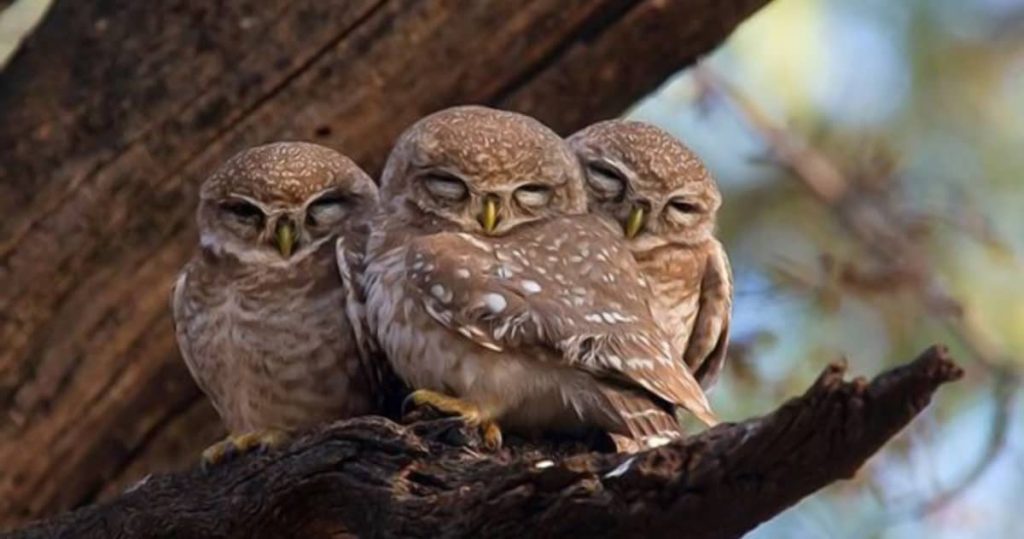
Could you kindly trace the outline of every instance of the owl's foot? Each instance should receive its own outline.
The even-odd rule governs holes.
[[[500,428],[496,422],[486,417],[479,406],[467,401],[430,390],[421,389],[414,391],[406,397],[402,405],[403,415],[407,415],[408,411],[417,407],[428,406],[442,413],[460,417],[467,425],[479,429],[481,437],[486,448],[490,450],[500,449],[502,445],[502,434]]]
[[[236,456],[254,451],[269,450],[282,446],[289,438],[289,434],[284,431],[273,429],[267,429],[248,432],[236,435],[231,435],[205,449],[202,454],[202,467],[207,468],[215,466]]]

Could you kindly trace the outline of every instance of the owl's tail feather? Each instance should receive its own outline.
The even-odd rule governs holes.
[[[650,397],[638,391],[610,387],[603,390],[610,404],[617,412],[626,432],[611,435],[620,451],[632,452],[660,446],[682,437],[683,432],[676,418]]]

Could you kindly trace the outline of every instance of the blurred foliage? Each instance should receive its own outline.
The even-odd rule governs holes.
[[[723,417],[739,418],[760,413],[807,386],[826,362],[846,357],[854,374],[871,374],[912,357],[932,342],[948,343],[967,368],[968,378],[944,391],[926,414],[854,479],[805,502],[752,534],[756,537],[1018,537],[1024,523],[1016,513],[1024,483],[1024,432],[1016,389],[1024,361],[1024,109],[1024,0],[777,0],[743,26],[724,48],[705,61],[705,67],[738,95],[709,88],[699,69],[683,73],[629,113],[671,130],[704,157],[718,178],[725,197],[719,230],[732,259],[738,287],[730,369],[711,397]],[[776,140],[757,128],[745,106],[757,108],[769,126],[804,142],[839,171],[853,194],[834,204],[813,195],[805,180],[779,162]],[[905,251],[887,254],[876,242],[856,233],[858,220],[881,223],[907,243]]]

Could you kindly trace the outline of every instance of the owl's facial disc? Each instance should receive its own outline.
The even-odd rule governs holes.
[[[428,167],[415,174],[414,195],[408,199],[421,211],[457,225],[461,230],[477,232],[486,235],[502,235],[517,226],[558,212],[558,208],[552,207],[557,198],[567,196],[558,192],[563,184],[553,182],[547,183],[528,181],[496,181],[478,178],[471,174],[455,170],[451,167],[436,169]]]
[[[256,201],[244,196],[234,195],[217,204],[216,210],[219,215],[214,216],[214,222],[221,222],[228,233],[245,242],[251,242],[259,237],[267,220],[267,214],[264,208]]]
[[[269,205],[240,194],[231,194],[219,202],[203,201],[200,210],[201,243],[217,252],[229,254],[247,262],[272,265],[291,264],[303,259],[341,231],[354,202],[334,188],[315,195],[299,206],[276,203]]]
[[[418,121],[401,136],[390,156],[381,179],[382,194],[398,220],[414,225],[424,225],[479,234],[500,236],[528,222],[559,215],[584,213],[586,209],[586,197],[578,164],[570,149],[558,135],[536,120],[520,114],[474,106],[466,106],[442,110]]]
[[[209,221],[213,230],[204,232],[211,232],[222,249],[236,255],[243,251],[268,259],[276,258],[287,260],[304,244],[304,232],[291,216],[287,209],[269,207],[256,200],[240,194],[232,194],[217,205],[218,215]]]
[[[523,182],[508,188],[494,188],[484,193],[472,195],[475,221],[479,224],[479,231],[486,235],[500,236],[521,225],[557,214],[560,210],[552,207],[552,202],[559,194],[556,187],[543,183]]]
[[[628,120],[610,120],[595,124],[571,136],[569,142],[584,168],[589,199],[589,210],[618,221],[633,251],[644,251],[666,245],[693,245],[707,240],[712,234],[720,197],[714,181],[697,155],[670,134],[652,125]]]
[[[651,202],[635,193],[628,167],[616,160],[594,155],[581,158],[583,162],[587,189],[592,202],[592,209],[611,218],[620,223],[624,236],[631,241],[647,229],[648,222],[653,216]]]
[[[217,256],[224,255],[247,264],[279,267],[293,266],[320,250],[327,243],[351,230],[354,223],[360,223],[376,210],[378,198],[376,187],[371,178],[348,158],[329,148],[305,142],[278,142],[246,149],[229,158],[204,181],[200,189],[200,202],[197,214],[201,244],[205,252]]]

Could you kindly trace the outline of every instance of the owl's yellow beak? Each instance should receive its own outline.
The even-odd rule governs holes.
[[[295,224],[289,219],[281,219],[276,223],[275,238],[275,245],[277,249],[284,258],[289,258],[293,251],[296,238]]]
[[[481,225],[486,233],[490,234],[494,231],[498,222],[498,200],[493,197],[486,197],[482,210],[478,217],[478,221]]]
[[[624,225],[624,231],[627,238],[630,239],[634,238],[640,231],[643,227],[645,214],[643,207],[639,206],[634,206],[631,211]]]

